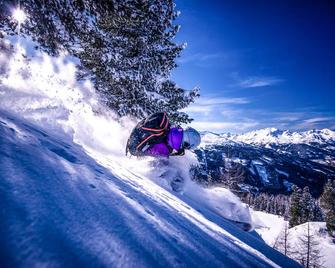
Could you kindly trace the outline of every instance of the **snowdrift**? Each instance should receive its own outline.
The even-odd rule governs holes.
[[[0,108],[0,262],[2,267],[29,266],[47,266],[76,267],[80,266],[145,267],[167,266],[172,267],[263,267],[273,266],[296,267],[296,263],[269,247],[254,233],[246,233],[223,217],[251,220],[248,210],[226,189],[203,190],[188,179],[188,167],[197,160],[190,154],[171,162],[184,174],[186,181],[184,194],[173,194],[152,163],[152,159],[137,160],[124,157],[124,144],[134,123],[128,118],[118,119],[100,106],[89,81],[78,83],[75,79],[74,60],[65,55],[55,58],[30,50],[32,60],[28,61],[22,44],[11,50],[8,42],[0,54]]]

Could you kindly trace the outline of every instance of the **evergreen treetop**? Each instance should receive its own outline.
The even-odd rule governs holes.
[[[293,191],[290,198],[290,222],[289,220],[290,227],[292,227],[301,224],[302,211],[301,204],[302,192],[300,188],[295,185],[292,188]]]
[[[328,231],[331,236],[335,236],[335,182],[330,180],[328,180],[324,188],[324,191],[320,199],[320,202],[322,207],[325,211],[325,215],[326,225]]]
[[[183,44],[177,44],[172,41],[180,27],[173,22],[179,14],[175,11],[175,5],[172,0],[130,0],[126,1],[108,0],[84,0],[68,1],[52,0],[48,1],[38,0],[27,0],[21,2],[21,8],[29,14],[27,22],[22,27],[22,33],[30,35],[44,50],[53,55],[65,50],[80,60],[78,78],[89,77],[94,83],[96,89],[99,93],[103,102],[121,116],[126,115],[132,115],[138,118],[143,118],[154,112],[166,111],[175,123],[187,123],[191,121],[188,115],[179,111],[192,103],[199,94],[199,89],[187,91],[176,85],[170,78],[170,71],[177,66],[175,61],[184,48]],[[4,1],[4,6],[1,10],[0,18],[4,22],[0,28],[14,34],[16,25],[10,18],[11,1]]]

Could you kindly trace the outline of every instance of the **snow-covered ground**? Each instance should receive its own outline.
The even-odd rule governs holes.
[[[255,230],[262,238],[268,245],[272,246],[274,245],[276,240],[285,227],[286,222],[285,221],[282,217],[264,212],[258,211],[253,211],[252,213],[253,221],[255,226]]]
[[[17,46],[14,55],[4,48],[0,55],[0,221],[0,267],[24,266],[71,267],[103,266],[110,267],[262,267],[299,267],[296,263],[266,245],[256,232],[245,232],[223,217],[246,221],[250,221],[249,210],[230,192],[224,189],[203,189],[188,179],[188,168],[197,161],[192,153],[170,160],[170,166],[178,170],[186,180],[183,193],[174,193],[154,160],[149,158],[141,160],[126,157],[124,149],[129,132],[135,123],[129,118],[118,119],[99,104],[89,81],[76,82],[74,61],[65,55],[53,59],[43,54],[32,51],[34,58],[28,62],[22,54],[26,54],[23,46]]]
[[[335,268],[335,244],[331,238],[328,234],[326,230],[326,226],[325,222],[310,222],[309,225],[310,230],[310,234],[313,238],[313,240],[318,244],[314,247],[320,251],[320,263],[323,267],[330,268]],[[307,234],[307,226],[308,222],[303,224],[289,229],[290,243],[291,247],[298,251],[301,250],[302,244],[299,238]]]
[[[255,230],[269,246],[274,246],[276,241],[279,237],[284,235],[285,229],[285,225],[288,226],[288,222],[279,216],[258,211],[253,211],[252,214],[255,226]],[[326,230],[326,226],[325,222],[309,222],[310,234],[313,238],[313,241],[317,242],[317,245],[311,247],[320,251],[320,263],[322,267],[331,268],[335,268],[335,244],[332,239],[328,234]],[[298,254],[304,251],[303,248],[304,246],[301,240],[307,233],[307,223],[305,223],[288,229],[287,234],[288,246],[288,254],[293,258],[299,259]]]

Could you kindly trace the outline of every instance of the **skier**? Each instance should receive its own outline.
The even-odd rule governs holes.
[[[184,154],[186,149],[194,149],[200,144],[201,140],[200,134],[193,128],[189,127],[184,129],[179,126],[171,126],[168,118],[166,112],[158,112],[139,122],[132,132],[128,140],[126,152],[138,157],[145,156],[152,156],[161,159],[158,165],[168,165],[168,161],[165,160],[171,156],[179,156]],[[182,191],[183,179],[175,170],[171,169],[162,176],[167,177],[166,173],[170,173],[169,177],[174,176],[171,180],[171,186],[174,191]]]

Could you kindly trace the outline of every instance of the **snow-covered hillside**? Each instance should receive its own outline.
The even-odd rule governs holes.
[[[306,258],[306,244],[301,241],[305,239],[308,232],[308,224],[309,224],[311,243],[311,251],[319,251],[318,258],[318,262],[322,267],[333,268],[335,261],[335,244],[330,236],[328,235],[325,222],[309,222],[309,223],[305,223],[286,230],[287,242],[287,255],[300,261],[302,258]],[[275,247],[283,252],[284,248],[283,242],[285,234],[285,226],[288,226],[288,222],[279,216],[258,211],[253,211],[253,217],[256,224],[255,229],[256,231],[268,245]]]
[[[65,137],[59,137],[7,113],[1,112],[0,118],[1,156],[0,162],[1,174],[1,227],[0,231],[1,243],[0,259],[3,267],[47,265],[52,266],[109,266],[138,267],[177,266],[200,267],[207,265],[211,267],[262,267],[279,265],[294,267],[294,263],[269,247],[262,241],[238,228],[186,196],[183,201],[147,178],[138,175],[111,161],[109,167],[102,166],[86,153],[84,149]]]
[[[304,238],[307,234],[308,224],[310,229],[310,235],[312,240],[315,245],[312,246],[314,250],[319,250],[319,263],[324,267],[333,268],[335,263],[335,244],[330,237],[327,232],[326,227],[326,222],[310,222],[310,223],[306,223],[289,229],[290,243],[290,247],[296,251],[295,255],[297,255],[296,258],[300,257],[301,253],[306,252],[306,245],[303,244],[299,238]],[[294,256],[294,254],[291,255]]]
[[[272,247],[275,243],[276,239],[279,237],[280,233],[284,230],[286,222],[283,217],[276,215],[260,211],[253,211],[253,219],[255,223],[255,228],[256,232],[260,235],[265,242]]]
[[[223,217],[227,217],[248,220],[248,209],[231,193],[224,189],[203,189],[188,179],[187,170],[195,158],[193,154],[171,160],[171,165],[179,169],[186,179],[184,194],[172,193],[164,177],[151,159],[138,160],[124,156],[125,142],[134,123],[128,118],[116,120],[113,114],[104,110],[97,101],[89,81],[77,83],[75,79],[75,68],[71,60],[65,55],[56,59],[37,52],[29,62],[23,55],[25,50],[19,45],[14,53],[8,47],[1,52],[0,116],[0,267],[32,266],[81,267],[101,266],[106,267],[268,267],[299,267],[296,263],[266,245],[255,232],[245,232]]]

